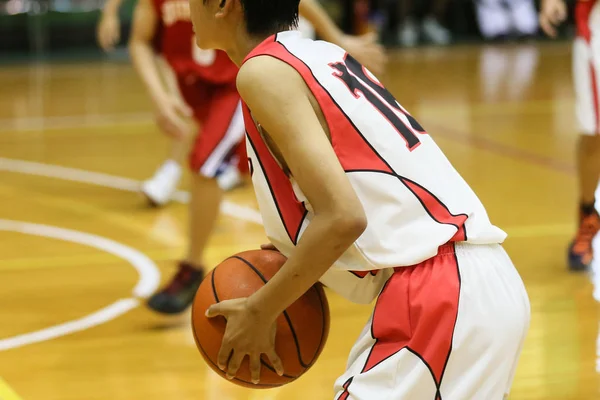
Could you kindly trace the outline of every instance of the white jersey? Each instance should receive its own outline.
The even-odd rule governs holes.
[[[351,300],[358,302],[369,302],[377,295],[395,267],[415,265],[436,255],[439,247],[451,241],[478,244],[502,243],[507,235],[503,231],[491,224],[485,209],[475,194],[450,163],[431,137],[379,82],[375,77],[342,49],[330,43],[305,39],[299,32],[287,31],[270,37],[250,53],[246,59],[262,55],[274,56],[295,68],[302,77],[318,102],[327,122],[334,150],[364,208],[368,222],[366,230],[323,277],[321,281]],[[284,172],[267,147],[250,114],[250,110],[244,105],[248,151],[254,187],[268,238],[285,256],[289,255],[313,217],[311,205],[297,186]]]

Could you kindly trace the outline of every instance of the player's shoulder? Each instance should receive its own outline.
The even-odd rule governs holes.
[[[261,89],[265,90],[270,89],[279,91],[293,89],[294,87],[303,85],[303,80],[299,73],[291,66],[285,62],[270,55],[257,55],[244,62],[240,68],[237,77],[236,83],[239,91],[242,96],[250,90]]]

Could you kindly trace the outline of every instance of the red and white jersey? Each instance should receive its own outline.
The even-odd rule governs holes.
[[[268,55],[282,60],[298,71],[318,102],[327,122],[334,150],[364,208],[368,222],[365,232],[342,256],[322,279],[323,283],[354,301],[369,302],[378,294],[394,267],[415,265],[436,255],[439,247],[451,241],[479,244],[502,243],[507,235],[491,223],[485,209],[475,194],[454,168],[433,140],[418,123],[381,84],[375,77],[342,49],[327,42],[304,39],[299,32],[290,31],[271,36],[251,52],[246,59],[261,55]],[[244,104],[248,154],[251,164],[253,182],[268,239],[285,255],[289,255],[313,217],[312,207],[293,180],[288,178],[268,148],[253,120],[250,109]]]
[[[238,69],[225,52],[218,50],[204,50],[197,47],[191,21],[189,4],[187,0],[152,0],[159,19],[159,24],[154,44],[157,51],[164,57],[178,77],[193,77],[216,84],[229,83],[234,83]]]

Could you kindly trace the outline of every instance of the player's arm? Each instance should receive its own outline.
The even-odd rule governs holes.
[[[299,13],[311,23],[319,35],[325,40],[338,45],[341,43],[345,35],[332,20],[317,0],[301,0],[299,6]]]
[[[293,176],[313,208],[314,216],[286,263],[267,284],[246,300],[237,300],[219,303],[209,309],[208,316],[223,315],[227,318],[228,324],[218,362],[220,368],[227,369],[229,377],[234,376],[245,355],[249,354],[253,380],[257,379],[260,368],[260,354],[265,353],[271,358],[276,369],[281,367],[268,342],[274,322],[283,311],[306,292],[358,238],[367,226],[366,216],[362,205],[349,181],[311,104],[305,83],[296,71],[283,62],[267,56],[259,56],[248,61],[242,67],[237,78],[239,94],[280,151]]]
[[[181,116],[189,116],[192,111],[176,97],[171,95],[161,80],[152,44],[157,27],[158,21],[157,14],[150,0],[139,0],[135,8],[132,29],[129,44],[130,55],[135,69],[142,80],[159,112],[158,123],[165,132],[176,137],[184,137],[189,131],[189,126]]]
[[[316,31],[324,40],[335,44],[341,47],[347,51],[361,63],[375,73],[378,74],[383,72],[387,59],[383,47],[376,42],[376,35],[372,34],[357,37],[344,34],[337,26],[320,4],[318,0],[301,0],[299,7],[299,13],[312,24]]]
[[[556,27],[566,20],[567,16],[567,7],[564,0],[542,0],[541,5],[539,19],[541,27],[546,34],[551,37],[556,37],[557,33]]]
[[[242,98],[280,151],[292,175],[313,208],[314,216],[289,259],[276,276],[262,289],[249,299],[251,306],[273,319],[279,315],[290,305],[308,290],[355,241],[366,228],[366,216],[361,203],[342,167],[308,97],[308,88],[299,74],[284,62],[265,56],[252,59],[243,66],[238,77],[238,89]]]
[[[158,22],[156,12],[150,0],[139,0],[135,8],[134,12],[132,28],[130,35],[129,48],[130,55],[135,69],[145,85],[152,99],[155,103],[160,102],[167,94],[161,80],[155,59],[154,51],[152,45]]]
[[[123,0],[107,0],[101,14],[100,20],[97,27],[97,39],[99,44],[103,50],[108,51],[113,49],[120,39],[120,22],[118,13]]]

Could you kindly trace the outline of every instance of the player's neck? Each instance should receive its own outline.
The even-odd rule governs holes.
[[[266,39],[270,35],[251,36],[243,28],[238,30],[236,33],[234,42],[230,48],[226,50],[227,53],[231,60],[239,67],[243,62],[247,55],[256,47]]]

